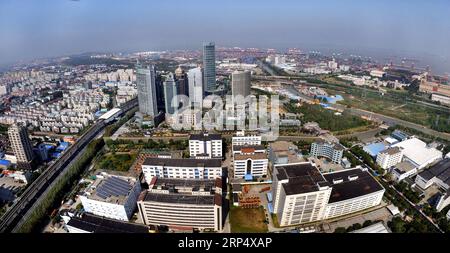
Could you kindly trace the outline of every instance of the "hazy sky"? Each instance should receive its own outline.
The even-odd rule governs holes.
[[[450,59],[450,1],[444,0],[415,1],[411,0],[332,0],[297,1],[277,0],[224,0],[220,1],[208,0],[170,0],[158,1],[124,0],[120,1],[112,0],[0,0],[0,64],[29,59],[90,51],[107,51],[181,49],[200,48],[202,41],[215,41],[218,46],[267,47],[283,48],[288,47],[331,47],[356,50],[375,49],[383,49],[394,52],[407,51],[420,54],[427,53],[446,59]]]

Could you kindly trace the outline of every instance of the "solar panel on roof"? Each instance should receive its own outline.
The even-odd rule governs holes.
[[[110,195],[119,196],[126,196],[131,189],[132,187],[129,183],[128,181],[115,177],[111,177],[102,182],[102,183],[97,189],[97,195],[102,198],[106,198],[112,196]]]

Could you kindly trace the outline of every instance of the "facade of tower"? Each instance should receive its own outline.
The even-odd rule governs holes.
[[[177,88],[178,88],[177,94],[181,95],[185,95],[189,97],[189,88],[188,79],[187,75],[181,67],[178,67],[175,71],[175,76],[177,84]]]
[[[157,112],[165,111],[164,89],[164,82],[161,74],[157,72],[156,73],[155,84],[156,90]]]
[[[232,73],[232,93],[233,97],[239,95],[243,96],[244,98],[250,95],[251,83],[251,75],[249,71],[236,71]]]
[[[17,163],[18,167],[23,168],[31,168],[30,165],[34,157],[31,141],[30,141],[26,127],[16,124],[9,127],[8,131],[8,135],[11,146],[15,155],[17,159]]]
[[[139,112],[140,112],[146,115],[153,116],[157,115],[157,106],[156,91],[156,87],[155,83],[156,83],[155,77],[156,73],[153,65],[144,66],[139,64],[136,67],[136,79],[138,92]]]
[[[191,103],[195,106],[202,106],[203,96],[204,92],[203,91],[203,76],[202,69],[199,67],[195,68],[188,71],[189,92],[189,96]]]
[[[212,41],[203,45],[203,57],[204,79],[204,87],[206,91],[211,92],[215,90],[216,83],[216,79],[215,58],[215,45]]]
[[[172,106],[173,101],[172,100],[176,97],[177,93],[177,89],[173,74],[169,72],[169,74],[164,82],[164,91],[165,109],[166,113],[173,114],[176,108]]]

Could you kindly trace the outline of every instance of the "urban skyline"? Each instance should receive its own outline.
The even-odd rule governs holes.
[[[165,234],[176,248],[195,247],[207,250],[225,246],[211,240],[197,239],[206,233],[221,240],[236,239],[236,248],[250,248],[258,238],[262,247],[273,247],[273,233],[297,234],[314,233],[450,233],[450,75],[447,62],[449,34],[443,32],[450,23],[448,15],[440,16],[450,4],[437,0],[432,4],[413,1],[322,1],[318,4],[309,1],[274,3],[266,1],[226,2],[205,1],[185,2],[170,0],[162,2],[85,0],[24,2],[3,1],[0,5],[0,51],[0,63],[21,60],[0,71],[0,233],[130,233]],[[193,233],[200,233],[198,238],[189,239]]]
[[[18,61],[95,51],[101,52],[188,49],[198,49],[198,41],[215,41],[225,46],[260,47],[284,49],[290,47],[321,50],[345,51],[356,54],[366,54],[374,57],[378,55],[398,55],[418,58],[441,73],[450,72],[450,53],[446,44],[450,39],[447,32],[450,21],[445,13],[450,7],[448,1],[338,1],[286,1],[280,5],[266,1],[246,1],[240,4],[234,1],[220,2],[210,2],[198,1],[188,4],[175,0],[155,3],[135,1],[124,6],[115,1],[38,1],[1,1],[0,6],[0,35],[4,39],[0,47],[0,65],[11,64]],[[159,18],[160,14],[170,10],[177,14],[170,22]],[[139,15],[147,8],[153,10],[156,15]],[[201,27],[200,31],[186,29],[189,27]],[[321,18],[316,18],[317,12],[320,5]],[[95,15],[100,11],[109,15]],[[206,24],[203,20],[210,20]]]

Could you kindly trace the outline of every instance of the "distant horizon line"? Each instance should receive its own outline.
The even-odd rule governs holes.
[[[279,53],[285,53],[289,49],[298,49],[305,53],[317,51],[326,56],[332,56],[333,53],[343,54],[349,56],[354,55],[359,57],[372,59],[379,62],[382,58],[384,59],[388,58],[413,60],[421,62],[421,58],[427,55],[427,57],[440,57],[432,53],[420,52],[416,52],[409,50],[401,50],[382,48],[375,48],[373,47],[354,49],[343,48],[342,46],[327,44],[317,44],[314,46],[306,46],[305,43],[298,43],[298,46],[261,46],[227,45],[222,45],[218,44],[214,41],[209,41],[214,43],[217,48],[234,48],[249,49],[254,48],[264,50],[275,49]],[[104,50],[102,51],[92,50],[80,52],[67,53],[56,55],[39,57],[27,60],[25,59],[4,63],[0,63],[0,71],[2,72],[9,68],[30,63],[37,61],[49,60],[66,57],[99,54],[130,54],[144,52],[157,52],[190,51],[202,51],[202,46],[205,42],[200,42],[198,47],[175,48],[157,49],[159,48],[149,49],[134,49],[112,50]],[[450,69],[446,71],[441,71],[441,74],[450,75]],[[432,64],[420,64],[426,66]],[[371,54],[381,54],[375,56]],[[448,62],[448,59],[443,60]],[[384,64],[381,61],[380,64]]]

